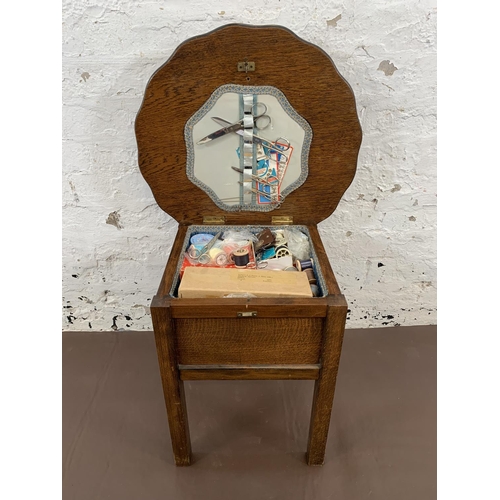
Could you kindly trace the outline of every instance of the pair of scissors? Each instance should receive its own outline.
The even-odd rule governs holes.
[[[204,144],[230,133],[239,133],[243,134],[244,128],[244,119],[237,121],[239,122],[233,123],[229,122],[218,117],[213,117],[212,119],[224,127],[199,140],[196,144]],[[267,113],[267,106],[263,103],[257,103],[252,105],[253,125],[258,130],[262,130],[268,127],[271,123],[271,117]]]
[[[287,156],[284,152],[290,149],[290,143],[287,139],[280,137],[274,141],[267,140],[259,136],[253,135],[252,139],[255,144],[259,144],[268,149],[267,159],[275,160],[270,157],[270,153],[281,154],[288,160]],[[221,125],[227,126],[201,140],[207,142],[214,139],[207,139],[212,135],[220,133],[220,131],[227,130],[230,132],[234,132],[240,135],[244,135],[243,127],[232,130],[233,125],[228,121],[218,117],[211,117],[215,122]],[[225,132],[219,136],[224,135],[229,132]]]
[[[218,232],[201,250],[198,249],[193,246],[188,249],[189,256],[201,264],[208,264],[211,259],[209,252],[216,242],[222,233]]]

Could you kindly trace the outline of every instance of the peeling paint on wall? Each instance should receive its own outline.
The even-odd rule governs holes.
[[[378,70],[383,71],[386,76],[392,76],[397,69],[398,71],[398,68],[394,66],[394,64],[388,60],[385,60],[380,63]]]
[[[341,13],[334,18],[329,20],[327,20],[327,26],[336,27],[338,22],[342,17]]]
[[[111,213],[107,216],[106,223],[114,226],[118,229],[123,229],[123,227],[120,222],[120,217],[119,212],[115,211]]]

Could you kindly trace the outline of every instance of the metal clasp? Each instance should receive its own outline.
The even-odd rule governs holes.
[[[257,312],[255,311],[246,311],[244,312],[237,312],[237,317],[255,317],[257,316]]]
[[[246,72],[246,73],[250,71],[250,72],[255,71],[255,62],[244,61],[242,62],[238,62],[238,71],[241,72]]]

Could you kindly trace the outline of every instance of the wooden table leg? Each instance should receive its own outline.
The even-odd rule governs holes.
[[[307,455],[307,465],[322,465],[324,461],[326,445],[328,434],[338,369],[343,339],[347,310],[347,304],[343,296],[339,296],[338,304],[328,306],[327,315],[324,326],[320,373],[315,385],[312,408]]]
[[[154,298],[151,307],[151,313],[164,395],[168,418],[173,451],[176,465],[181,466],[191,465],[191,447],[183,381],[181,381],[176,358],[173,325],[170,308],[163,305],[157,305]]]

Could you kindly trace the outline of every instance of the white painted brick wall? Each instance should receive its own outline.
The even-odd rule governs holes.
[[[401,0],[285,1],[157,1],[137,2],[121,0],[100,1],[66,0],[63,6],[63,330],[151,329],[148,307],[156,289],[176,231],[176,222],[158,208],[138,169],[133,124],[149,77],[184,40],[228,23],[275,24],[290,28],[299,36],[324,49],[353,88],[364,135],[356,177],[335,213],[319,226],[335,273],[350,305],[348,327],[436,324],[436,1]]]

